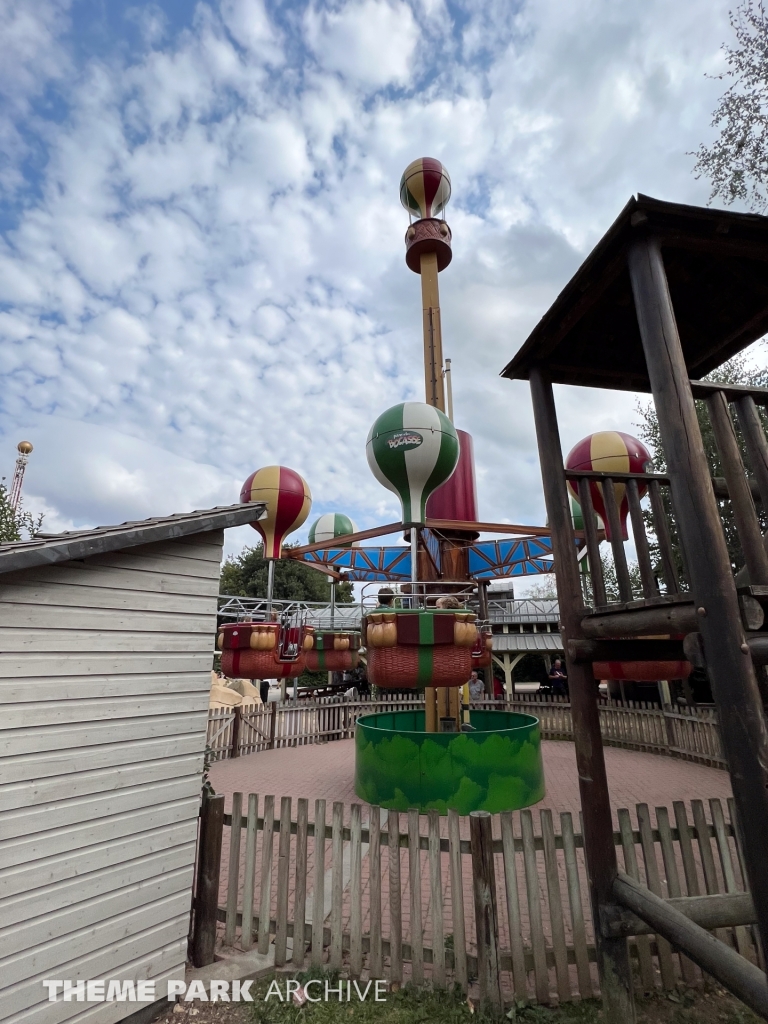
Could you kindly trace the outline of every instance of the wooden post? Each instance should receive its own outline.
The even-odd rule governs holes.
[[[602,491],[606,514],[611,533],[611,544],[620,598],[621,602],[629,602],[633,597],[625,552],[618,506],[616,499],[613,480],[609,478],[605,478],[602,483]]]
[[[727,485],[739,537],[750,581],[754,585],[768,585],[768,555],[765,550],[753,499],[744,469],[738,442],[725,395],[721,392],[714,392],[706,400],[708,410]]]
[[[502,1005],[500,975],[501,967],[492,831],[492,818],[488,811],[472,811],[470,815],[470,835],[475,913],[478,974],[481,1004],[489,1002],[494,1010],[499,1010]]]
[[[209,796],[205,795],[202,801],[198,847],[197,876],[194,906],[194,917],[192,939],[192,962],[195,967],[203,967],[213,963],[216,933],[219,884],[224,816],[224,795]]]
[[[534,367],[529,374],[547,512],[552,537],[560,615],[567,664],[574,738],[583,818],[584,844],[588,868],[593,921],[600,921],[600,905],[613,903],[612,887],[617,871],[612,818],[597,704],[597,685],[589,666],[572,662],[567,653],[567,640],[583,638],[580,624],[584,614],[582,592],[572,528],[570,503],[566,483],[561,445],[551,382],[543,367]],[[596,945],[599,979],[608,1024],[633,1024],[635,1017],[631,971],[626,940],[603,937],[596,927]]]
[[[270,709],[269,742],[269,748],[273,749],[275,745],[276,719],[277,705],[275,701],[270,704]]]
[[[234,716],[233,718],[231,734],[231,743],[230,758],[235,758],[239,756],[240,750],[240,741],[242,722],[242,711],[240,706],[234,706],[233,711]]]
[[[589,479],[583,477],[578,480],[579,497],[582,513],[592,587],[594,603],[597,608],[607,603],[603,570],[600,554],[596,520],[591,495]]]
[[[745,843],[745,862],[762,934],[768,935],[768,786],[768,735],[757,682],[741,621],[732,570],[717,507],[667,283],[660,245],[656,239],[640,238],[629,250],[629,267],[640,331],[665,454],[681,540],[696,606],[714,699],[718,708],[720,732]]]
[[[735,403],[740,427],[746,444],[751,469],[757,483],[763,509],[768,514],[768,445],[762,423],[754,401],[750,396],[737,399]]]

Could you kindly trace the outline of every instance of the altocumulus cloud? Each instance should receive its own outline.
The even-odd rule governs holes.
[[[387,405],[421,394],[419,288],[403,261],[404,214],[396,197],[399,175],[414,156],[435,155],[450,169],[455,191],[448,213],[454,233],[454,263],[441,277],[446,354],[453,358],[457,422],[475,434],[482,516],[488,519],[541,522],[543,510],[527,388],[498,380],[497,374],[632,192],[641,191],[676,201],[705,202],[707,186],[692,179],[687,152],[703,140],[719,85],[704,77],[721,69],[720,42],[728,35],[727,0],[713,0],[704,19],[695,0],[572,0],[465,0],[359,0],[282,4],[250,0],[103,4],[93,0],[0,0],[3,239],[0,244],[0,419],[7,470],[21,434],[38,445],[29,469],[28,504],[47,509],[49,527],[120,520],[235,500],[238,482],[257,466],[284,461],[308,477],[318,510],[341,508],[367,526],[397,511],[367,470],[363,444],[370,421]],[[560,389],[566,446],[593,428],[632,428],[631,399]]]

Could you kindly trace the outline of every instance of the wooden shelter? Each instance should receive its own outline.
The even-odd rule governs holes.
[[[764,973],[703,932],[703,909],[691,907],[687,917],[618,871],[592,666],[598,660],[653,660],[684,656],[705,668],[710,678],[742,833],[745,864],[764,943],[768,928],[768,735],[755,666],[767,662],[768,561],[754,500],[768,512],[768,445],[757,407],[768,405],[767,390],[713,384],[697,380],[768,331],[768,218],[665,203],[641,195],[631,200],[506,368],[502,376],[530,381],[548,517],[552,535],[563,638],[567,659],[594,918],[599,924],[598,963],[609,1022],[625,1024],[635,1019],[626,938],[641,917],[764,1016],[768,1016],[768,989]],[[652,392],[668,467],[665,475],[649,472],[637,476],[565,471],[553,391],[553,383]],[[705,399],[746,564],[736,586],[693,400]],[[589,481],[602,484],[620,593],[619,603],[606,600]],[[613,487],[619,476],[626,483],[643,593],[632,592]],[[591,594],[585,597],[578,569],[566,479],[579,489],[591,570]],[[655,525],[648,537],[640,505],[638,479],[647,484]],[[737,426],[748,454],[748,467],[742,462]]]
[[[0,691],[4,711],[0,728],[0,1020],[52,1024],[75,1017],[111,1024],[142,1009],[142,1003],[61,1001],[49,1002],[43,979],[156,981],[156,999],[165,998],[164,982],[184,977],[224,528],[251,523],[263,514],[264,503],[219,508],[0,545]]]

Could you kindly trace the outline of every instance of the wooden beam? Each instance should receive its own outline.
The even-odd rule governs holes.
[[[712,485],[716,498],[723,500],[730,497],[727,483],[725,477],[712,477]],[[755,477],[749,476],[747,481],[752,497],[755,502],[761,502],[765,508],[766,503],[763,498],[758,481]]]
[[[682,640],[646,639],[631,639],[591,640],[568,640],[567,651],[574,662],[591,664],[595,661],[672,661],[685,659]]]
[[[284,556],[301,559],[303,554],[326,549],[344,547],[363,540],[403,531],[407,527],[402,523],[392,523],[386,525],[338,537],[331,541],[323,541],[296,547],[284,548]]]
[[[566,469],[565,474],[567,479],[576,480],[583,478],[599,482],[609,477],[613,480],[621,482],[633,479],[636,481],[650,481],[655,480],[661,483],[669,483],[669,478],[666,474],[646,473],[637,473],[607,472],[603,473],[592,470],[576,470]]]
[[[683,914],[680,910],[635,881],[623,872],[619,872],[613,886],[613,896],[621,904],[650,925],[655,933],[662,936],[732,992],[755,1012],[768,1019],[768,984],[765,973],[748,961],[737,952]]]
[[[301,564],[321,573],[325,576],[330,576],[339,581],[343,580],[346,578],[344,573],[339,572],[333,568],[329,564],[310,561],[301,559]]]
[[[623,611],[600,613],[586,616],[581,622],[581,628],[585,637],[596,639],[608,639],[622,637],[638,637],[665,634],[689,633],[698,630],[700,621],[692,602],[683,604],[672,603]]]
[[[712,485],[687,370],[673,310],[660,245],[656,239],[641,236],[631,245],[628,256],[631,284],[666,459],[678,529],[701,632],[713,695],[718,711],[720,732],[743,836],[746,871],[763,936],[768,934],[768,791],[768,734],[755,672],[742,625],[735,583]]]
[[[757,919],[751,894],[744,892],[670,898],[663,901],[700,927],[708,931],[720,928],[754,924]],[[633,936],[654,933],[654,928],[631,911],[624,909],[617,916],[606,912],[600,925],[617,935]]]
[[[597,703],[597,685],[588,666],[573,661],[566,655],[579,784],[584,823],[584,845],[588,865],[593,920],[599,920],[599,906],[612,903],[612,887],[617,871],[616,851],[613,839],[613,822]],[[584,605],[574,535],[552,384],[547,371],[540,365],[530,371],[530,383],[545,499],[556,566],[556,578],[563,642],[581,639]],[[596,928],[597,962],[607,1024],[633,1024],[635,1019],[632,977],[626,940],[602,936]]]
[[[768,388],[760,388],[747,385],[724,384],[706,381],[691,380],[690,385],[694,399],[705,399],[717,392],[724,393],[728,401],[735,401],[741,398],[750,397],[759,405],[768,405]]]
[[[551,533],[550,528],[524,525],[432,519],[427,518],[424,525],[429,529],[438,530],[457,530],[470,532],[510,534],[537,537],[549,537]]]

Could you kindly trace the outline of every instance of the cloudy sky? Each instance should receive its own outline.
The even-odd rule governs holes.
[[[115,522],[235,501],[244,476],[263,465],[283,462],[306,476],[314,496],[313,513],[344,510],[362,527],[397,518],[395,500],[372,479],[363,452],[368,427],[379,412],[400,400],[423,397],[419,281],[405,266],[403,235],[409,219],[397,201],[400,174],[413,158],[428,155],[442,159],[452,177],[453,264],[440,276],[445,354],[453,359],[456,422],[475,437],[481,518],[539,524],[545,516],[527,385],[499,380],[499,372],[630,196],[639,191],[667,200],[706,203],[708,185],[693,178],[690,150],[713,136],[709,116],[723,85],[706,77],[722,69],[721,43],[731,37],[725,0],[341,0],[221,0],[132,3],[125,0],[0,0],[0,473],[11,476],[16,442],[26,436],[35,443],[26,483],[26,506],[46,511],[47,529]],[[558,388],[565,449],[594,429],[631,429],[637,417],[626,395]],[[233,530],[230,551],[254,535]]]

